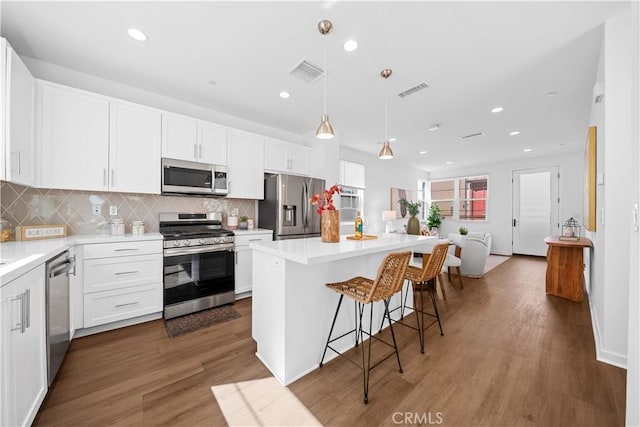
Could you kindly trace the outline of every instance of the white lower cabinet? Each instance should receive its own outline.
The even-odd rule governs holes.
[[[83,276],[83,297],[84,329],[149,314],[161,312],[163,308],[162,259],[162,240],[137,242],[90,244],[84,245]]]
[[[252,249],[249,248],[249,244],[254,241],[272,241],[272,233],[264,234],[243,234],[241,236],[236,234],[235,241],[236,260],[235,271],[235,291],[236,295],[243,294],[252,291]]]
[[[41,265],[0,287],[0,394],[0,426],[18,426],[31,425],[47,391],[45,317],[45,266]]]

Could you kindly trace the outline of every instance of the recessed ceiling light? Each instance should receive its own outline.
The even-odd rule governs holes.
[[[422,155],[427,153],[427,151],[425,150],[419,152],[421,155],[422,153]]]
[[[279,96],[284,99],[286,99],[290,98],[290,96],[289,92],[285,91],[281,91],[283,92],[280,92]]]
[[[440,129],[440,124],[433,124],[428,127],[428,130],[432,132],[437,131]]]
[[[490,111],[493,113],[498,113],[503,111],[504,109],[503,107],[499,106],[494,108]]]
[[[389,142],[395,142],[396,140],[396,138],[391,138],[390,137]]]
[[[207,83],[210,85],[214,86],[218,83],[214,80],[209,80]]]
[[[522,151],[526,152],[530,152],[533,150],[531,148],[527,148]]]
[[[449,165],[453,164],[453,162],[449,161],[447,161],[446,164]]]
[[[552,97],[558,94],[557,93],[556,91],[551,91],[544,94],[546,95],[544,96],[548,97]]]
[[[520,133],[520,131],[513,131],[508,134],[511,136],[519,135]]]
[[[141,30],[134,28],[129,28],[128,31],[129,36],[138,41],[146,41],[147,37],[145,33],[144,34]]]
[[[356,40],[350,39],[351,40],[347,40],[344,44],[344,50],[348,52],[352,52],[356,50],[358,48],[358,44]]]

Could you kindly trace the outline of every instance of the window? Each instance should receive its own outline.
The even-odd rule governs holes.
[[[431,203],[437,204],[440,208],[444,217],[450,219],[467,221],[487,219],[488,190],[488,176],[484,176],[462,177],[431,182]]]
[[[419,215],[419,219],[423,220],[427,220],[428,206],[429,182],[425,180],[417,180],[417,189],[416,198],[418,202],[420,202],[422,207]]]
[[[361,211],[361,215],[364,219],[364,190],[358,188],[342,186],[342,193],[340,193],[340,219],[341,223],[351,223],[355,221],[357,211]]]

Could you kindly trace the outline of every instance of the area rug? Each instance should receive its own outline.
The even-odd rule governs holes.
[[[226,305],[214,308],[183,316],[165,321],[165,328],[169,337],[171,338],[186,334],[194,331],[237,318],[241,316],[231,305]]]
[[[506,261],[510,258],[509,256],[491,255],[489,255],[486,261],[485,266],[483,273],[483,275],[488,273],[488,272]]]
[[[214,386],[211,389],[229,427],[240,426],[323,426],[307,408],[306,408],[288,388],[282,386],[274,377],[255,380]]]

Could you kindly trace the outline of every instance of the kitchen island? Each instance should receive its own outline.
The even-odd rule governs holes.
[[[360,241],[348,240],[343,235],[339,243],[324,243],[318,238],[254,242],[250,246],[253,250],[252,336],[257,343],[257,356],[283,385],[290,384],[318,367],[322,355],[338,300],[339,295],[325,287],[325,283],[342,281],[355,276],[375,278],[380,264],[388,253],[409,250],[426,253],[436,241],[436,237],[399,234],[383,234],[377,239]],[[335,337],[355,327],[353,303],[345,301],[336,321]],[[333,343],[338,350],[345,351],[354,346],[354,334]],[[383,303],[375,303],[373,322],[375,331],[381,321],[384,309]],[[390,307],[400,306],[399,294],[393,297]],[[335,353],[328,351],[325,362],[335,357]]]

